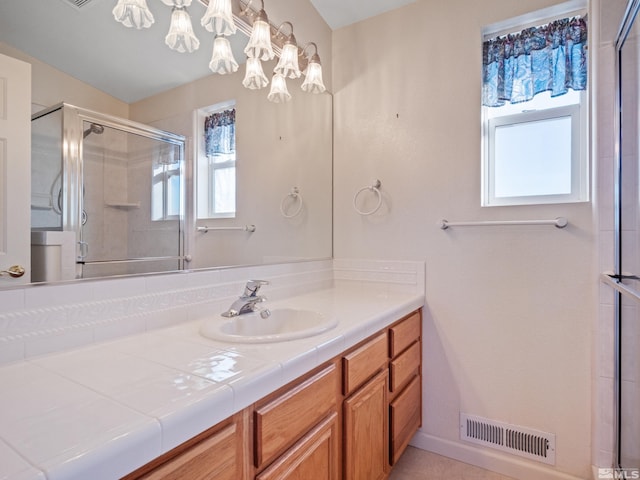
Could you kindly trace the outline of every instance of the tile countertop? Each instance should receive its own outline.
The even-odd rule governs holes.
[[[233,344],[206,339],[199,334],[201,320],[61,353],[44,356],[0,367],[0,480],[114,479],[125,475],[307,372],[424,304],[424,294],[372,291],[353,284],[341,286],[266,304],[271,308],[279,306],[312,309],[334,316],[340,321],[334,329],[310,338],[267,344]]]

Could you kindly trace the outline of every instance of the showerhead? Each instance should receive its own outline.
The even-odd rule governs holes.
[[[98,134],[102,134],[104,131],[104,126],[95,123],[91,123],[89,127],[83,133],[83,138],[86,138],[89,134],[93,133]]]

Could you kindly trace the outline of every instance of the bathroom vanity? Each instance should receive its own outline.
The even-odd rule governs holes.
[[[27,289],[28,308],[0,315],[0,323],[14,331],[3,338],[4,365],[0,366],[0,477],[24,480],[110,480],[116,478],[208,478],[242,480],[295,478],[360,479],[386,478],[421,422],[422,333],[421,310],[425,302],[423,263],[336,260],[302,265],[253,269],[138,278],[126,282],[128,296],[102,299],[107,288],[118,294],[122,282],[102,281],[73,286],[97,297],[77,304],[64,303],[66,289],[56,286]],[[281,313],[315,311],[333,320],[330,328],[307,337],[261,343],[220,341],[202,334],[208,322],[228,322],[220,313],[227,310],[249,277],[272,280],[265,294],[274,319]],[[74,341],[91,333],[88,343],[50,351],[64,340]],[[33,326],[54,324],[56,319],[67,324],[67,329],[35,330]],[[53,294],[62,299],[56,307],[36,307]],[[25,355],[8,363],[6,359],[14,351]],[[39,346],[50,348],[48,353],[36,353]],[[31,330],[17,333],[18,325]]]
[[[277,480],[300,478],[319,480],[385,479],[421,423],[421,310],[416,310],[340,354],[201,434],[126,476],[126,480],[147,479],[213,478],[223,480]]]

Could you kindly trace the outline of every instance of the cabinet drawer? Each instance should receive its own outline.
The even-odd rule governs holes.
[[[421,317],[420,312],[415,312],[407,318],[389,329],[390,341],[390,356],[394,358],[419,338],[421,334]]]
[[[141,480],[178,480],[187,478],[191,480],[205,480],[214,478],[218,480],[235,480],[242,470],[241,439],[236,437],[237,431],[236,425],[232,424],[219,432],[193,446],[180,455],[155,469],[146,475],[137,478]]]
[[[390,372],[391,376],[390,387],[391,391],[394,392],[401,388],[407,381],[419,371],[421,360],[421,343],[417,340],[405,351],[393,360],[390,364]]]
[[[386,333],[382,333],[354,351],[343,357],[344,380],[343,389],[344,394],[347,395],[363,384],[376,373],[381,369],[385,367],[387,360],[387,337]]]
[[[416,376],[409,384],[390,405],[391,445],[391,456],[390,460],[392,465],[396,462],[421,424],[421,376]]]
[[[255,466],[259,468],[273,459],[298,440],[333,409],[335,410],[339,385],[338,371],[335,365],[331,365],[255,411]]]

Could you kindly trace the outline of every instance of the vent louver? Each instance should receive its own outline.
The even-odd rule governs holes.
[[[551,465],[555,465],[555,435],[547,432],[542,432],[528,428],[509,424],[476,416],[460,413],[460,438],[464,440],[534,460]]]
[[[85,6],[93,1],[94,0],[60,0],[64,3],[76,9],[79,9]]]

